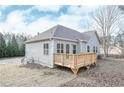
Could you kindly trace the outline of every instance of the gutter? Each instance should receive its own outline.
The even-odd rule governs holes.
[[[87,43],[86,42],[88,41],[84,40],[80,40],[78,39],[76,40],[70,39],[58,37],[54,37],[50,38],[43,39],[35,40],[29,40],[24,42],[24,44],[32,43],[37,42],[48,40],[54,39],[63,40],[67,41],[76,42],[78,43],[79,41]]]

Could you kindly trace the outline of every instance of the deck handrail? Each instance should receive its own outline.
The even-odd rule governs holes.
[[[88,66],[92,64],[96,64],[96,53],[87,53],[73,54],[66,54],[60,53],[58,54],[54,54],[54,64],[67,67],[71,68],[75,75],[76,74],[77,74],[79,68],[84,66]]]

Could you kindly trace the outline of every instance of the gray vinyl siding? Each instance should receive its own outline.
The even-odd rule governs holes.
[[[64,53],[66,53],[66,44],[69,44],[70,45],[70,49],[69,51],[71,55],[73,53],[73,49],[72,45],[76,45],[76,50],[77,54],[82,53],[88,52],[87,51],[87,45],[91,46],[90,47],[90,52],[93,52],[93,46],[98,47],[98,55],[100,50],[99,49],[100,47],[98,39],[95,34],[86,44],[86,42],[82,42],[82,41],[77,42],[66,40],[54,39],[53,41],[52,39],[50,40],[43,41],[31,43],[27,43],[26,46],[26,50],[25,48],[26,55],[25,55],[28,59],[32,57],[35,59],[33,60],[37,60],[34,62],[45,66],[47,66],[52,68],[54,67],[53,58],[55,57],[53,57],[54,55],[52,54],[57,53],[57,43],[64,44]],[[43,48],[44,43],[48,43],[49,45],[49,53],[48,55],[44,55],[44,46]]]
[[[97,37],[95,36],[97,35],[93,35],[87,43],[87,47],[89,44],[90,48],[90,52],[93,52],[93,48],[94,46],[98,48],[98,50],[97,54],[101,53],[100,52],[100,45]]]
[[[50,67],[53,67],[53,43],[52,45],[53,41],[51,40],[49,41],[45,41],[32,43],[26,44],[26,48],[25,52],[26,50],[26,55],[25,55],[27,59],[30,59],[32,56],[34,58],[35,62],[36,63]],[[48,43],[49,45],[49,54],[48,55],[44,55],[44,48],[43,47],[44,43]]]

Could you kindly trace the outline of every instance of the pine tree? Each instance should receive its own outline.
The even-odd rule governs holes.
[[[13,55],[12,51],[11,40],[9,40],[7,46],[7,57],[12,57],[12,53]]]
[[[11,57],[20,56],[24,56],[25,54],[25,46],[24,41],[28,40],[26,39],[30,37],[28,36],[17,34],[16,36],[13,34],[9,33],[5,33],[4,36],[1,32],[0,34],[0,58],[5,57]]]
[[[10,39],[7,46],[7,56],[10,57],[14,57],[19,55],[19,51],[18,44],[16,40],[15,35],[12,35],[11,41]]]
[[[25,37],[24,36],[23,43],[20,48],[20,56],[24,56],[25,54],[25,46],[24,42],[28,39]]]
[[[0,33],[0,58],[3,57],[7,56],[6,55],[6,45],[5,41],[3,37],[3,35],[4,34]]]
[[[18,44],[16,40],[15,35],[13,35],[12,38],[11,45],[13,54],[11,55],[14,56],[18,56],[19,51]]]

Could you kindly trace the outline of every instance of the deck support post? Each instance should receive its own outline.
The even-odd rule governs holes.
[[[75,76],[77,76],[77,75],[79,68],[71,68],[71,69]]]
[[[89,70],[90,68],[89,64],[88,66],[85,67]]]

